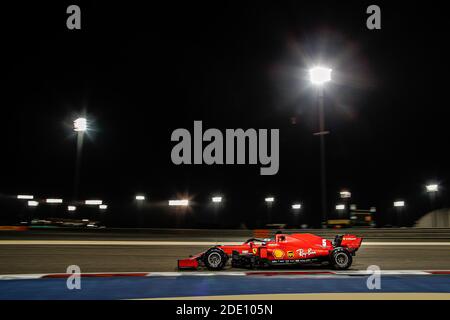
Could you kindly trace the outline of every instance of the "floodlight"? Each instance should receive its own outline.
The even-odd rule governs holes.
[[[314,67],[309,70],[310,78],[310,80],[313,84],[320,85],[327,82],[331,80],[331,75],[332,69],[324,67]]]
[[[78,118],[73,122],[74,126],[74,131],[79,132],[83,132],[87,130],[87,119],[85,118]]]

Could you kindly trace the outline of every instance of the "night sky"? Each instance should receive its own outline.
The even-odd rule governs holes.
[[[167,2],[142,4],[126,2],[64,2],[46,5],[39,3],[2,6],[2,100],[3,128],[0,188],[3,218],[16,213],[6,205],[8,197],[21,193],[31,193],[38,197],[60,197],[70,200],[73,192],[76,141],[71,122],[85,110],[92,129],[84,142],[79,193],[80,198],[102,198],[108,203],[109,224],[116,226],[175,226],[201,227],[211,225],[230,227],[263,225],[266,212],[264,197],[271,194],[277,198],[271,213],[274,222],[292,221],[291,204],[296,201],[303,203],[302,220],[316,225],[320,218],[320,186],[319,139],[312,134],[318,130],[317,102],[314,88],[308,83],[307,69],[321,62],[333,68],[333,81],[325,85],[326,128],[332,133],[326,137],[328,206],[333,213],[339,190],[346,188],[352,192],[352,202],[362,208],[377,207],[379,221],[383,222],[392,210],[392,201],[405,199],[411,220],[427,211],[428,201],[424,188],[426,182],[439,182],[441,206],[447,203],[450,172],[448,117],[448,30],[446,12],[437,5],[411,5],[407,2],[390,3],[358,1],[214,1]],[[175,143],[169,140],[173,130],[184,127],[193,133],[193,120],[202,120],[204,129],[249,128],[280,129],[280,169],[276,176],[259,176],[260,165],[173,165],[169,156]],[[166,212],[161,202],[182,195],[188,195],[195,205],[177,221],[178,214]],[[381,6],[382,30],[368,30],[366,9],[371,3]],[[81,30],[68,30],[66,9],[71,3],[81,6]],[[215,193],[223,195],[225,202],[218,214],[207,204]],[[149,203],[137,213],[133,199],[136,193],[146,193]]]

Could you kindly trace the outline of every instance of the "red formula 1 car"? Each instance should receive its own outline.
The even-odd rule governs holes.
[[[178,260],[178,269],[194,269],[203,266],[211,270],[220,270],[225,267],[229,259],[231,259],[231,266],[239,268],[253,268],[275,266],[275,265],[312,264],[329,265],[335,269],[348,269],[352,263],[352,258],[361,245],[362,239],[353,235],[336,235],[334,242],[312,234],[276,234],[274,239],[267,239],[261,240],[253,238],[240,245],[218,245],[196,255],[186,259]]]

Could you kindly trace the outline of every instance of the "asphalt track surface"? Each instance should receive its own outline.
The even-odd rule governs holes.
[[[67,290],[66,278],[55,278],[8,280],[0,280],[0,300],[21,299],[166,299],[356,299],[450,299],[450,275],[423,275],[412,271],[410,275],[388,274],[382,276],[382,287],[374,293],[367,288],[368,275],[347,276],[337,275],[287,275],[283,271],[324,270],[316,267],[292,267],[275,269],[283,274],[274,276],[233,275],[231,271],[247,271],[236,269],[228,269],[219,274],[208,271],[187,271],[172,275],[166,273],[176,271],[176,260],[202,251],[217,243],[242,242],[252,236],[248,232],[236,231],[223,232],[209,231],[123,231],[96,231],[92,232],[39,230],[26,232],[0,232],[0,275],[65,273],[69,265],[78,265],[83,273],[104,272],[164,272],[164,275],[145,277],[118,276],[114,277],[82,277],[81,290]],[[355,258],[351,270],[364,270],[371,265],[377,265],[383,270],[450,270],[450,230],[432,231],[363,231],[365,239]],[[325,232],[323,236],[329,239],[337,232]]]
[[[206,234],[201,237],[193,237],[185,234],[176,236],[163,234],[157,235],[145,235],[137,233],[109,233],[105,234],[94,232],[87,233],[79,232],[48,232],[44,231],[27,233],[13,232],[0,233],[0,274],[60,273],[64,273],[69,265],[78,265],[83,272],[167,272],[176,271],[177,259],[184,258],[207,249],[210,245],[218,242],[218,238]],[[445,238],[419,237],[397,237],[388,241],[381,237],[364,240],[363,245],[357,253],[351,269],[356,270],[364,270],[371,265],[377,265],[383,270],[450,270],[450,239]],[[222,243],[245,241],[245,237],[233,235],[226,235]],[[312,269],[307,267],[299,268],[294,269]]]

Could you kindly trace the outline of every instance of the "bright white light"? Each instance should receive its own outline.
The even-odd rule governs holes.
[[[340,197],[343,198],[350,198],[351,196],[351,192],[347,191],[341,191],[340,193]]]
[[[189,204],[189,200],[185,199],[186,200],[169,200],[168,204],[170,205],[168,206],[188,206]]]
[[[104,210],[105,210],[109,207],[108,206],[104,204],[100,204],[102,205],[99,205],[99,209]]]
[[[68,208],[68,211],[76,211],[77,207],[76,209],[76,206],[68,206],[67,210]]]
[[[82,132],[87,130],[87,119],[85,118],[78,118],[73,122],[74,126],[74,131],[78,132]]]
[[[405,202],[403,201],[395,201],[394,203],[394,207],[403,207],[405,206]]]
[[[137,201],[144,201],[146,199],[144,195],[136,195],[135,198]]]
[[[63,199],[56,199],[50,198],[45,200],[47,201],[45,202],[50,203],[62,203],[63,201]]]
[[[28,201],[28,206],[33,207],[39,206],[37,205],[39,204],[38,201]]]
[[[212,197],[212,202],[216,203],[220,203],[222,201],[222,197],[220,196],[214,196],[216,197]]]
[[[275,198],[274,200],[274,197],[269,197],[265,198],[265,201],[269,203],[274,202]]]
[[[429,184],[431,185],[426,185],[426,191],[429,192],[437,192],[439,187],[437,184]]]
[[[33,195],[17,195],[17,199],[21,199],[30,200],[34,198]]]
[[[322,84],[331,80],[331,75],[332,69],[324,67],[315,67],[309,70],[310,76],[310,80],[313,84],[322,85]]]
[[[297,209],[301,209],[301,204],[293,204],[292,207],[292,209],[299,210]]]
[[[102,200],[85,200],[85,204],[88,205],[102,205],[103,201],[102,203]]]
[[[336,210],[345,210],[345,205],[343,204],[340,204],[336,205]]]

